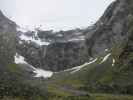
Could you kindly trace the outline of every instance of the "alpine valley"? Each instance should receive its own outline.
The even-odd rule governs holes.
[[[45,31],[38,28],[32,31],[26,31],[22,29],[14,22],[9,19],[0,11],[0,100],[133,100],[133,35],[133,0],[116,0],[110,4],[110,5],[98,21],[93,25],[80,30],[79,28],[75,29],[66,31],[60,30],[62,31],[55,32],[51,30]]]

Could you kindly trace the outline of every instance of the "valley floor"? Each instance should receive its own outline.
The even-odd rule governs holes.
[[[54,95],[56,96],[52,95],[54,96],[51,95],[47,100],[133,100],[133,96],[127,95],[121,95],[107,94],[90,94],[90,96],[68,96],[64,97],[60,95]],[[24,99],[17,97],[12,98],[10,97],[3,97],[5,98],[1,99],[0,100],[26,100],[28,99]],[[35,99],[38,100],[43,100],[45,99],[37,98],[39,99]]]
[[[133,96],[132,95],[116,94],[100,93],[90,93],[86,91],[84,91],[76,90],[71,87],[63,86],[65,87],[58,87],[58,89],[55,85],[55,87],[49,87],[49,93],[48,100],[133,100]]]

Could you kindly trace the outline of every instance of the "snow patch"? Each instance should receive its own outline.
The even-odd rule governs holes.
[[[93,58],[90,59],[94,61],[90,61],[89,63],[85,63],[82,65],[78,66],[68,69],[58,72],[54,72],[57,73],[66,72],[70,71],[71,75],[72,74],[80,70],[84,67],[97,61],[97,58],[93,60]]]
[[[41,46],[44,45],[49,45],[51,43],[43,41],[42,41],[38,38],[39,39],[32,38],[34,37],[29,37],[23,34],[20,36],[20,38],[21,40],[34,42],[35,43]]]
[[[19,44],[23,44],[23,42],[21,41],[19,41]]]
[[[32,70],[33,68],[33,71],[36,75],[33,77],[39,77],[48,78],[52,77],[53,73],[54,72],[44,70],[39,68],[36,68],[29,64],[25,61],[23,56],[22,56],[17,53],[16,54],[14,57],[14,62],[17,64],[27,64]]]
[[[113,66],[115,65],[115,59],[113,59],[112,67]]]
[[[37,74],[33,77],[39,77],[50,78],[53,74],[54,73],[50,71],[46,71],[38,68],[39,69],[34,70],[33,72]]]
[[[85,37],[84,36],[80,36],[80,37],[70,39],[67,41],[81,41],[85,40]]]
[[[106,52],[110,50],[109,49],[105,49]]]
[[[89,59],[90,61],[94,59],[95,58],[90,57],[92,58]]]
[[[23,57],[16,53],[16,55],[14,57],[14,62],[17,64],[22,64],[25,63],[23,64],[27,63],[24,61],[24,57]]]
[[[106,55],[103,59],[100,64],[104,63],[109,57],[111,54],[112,53],[110,53]]]
[[[29,30],[18,26],[17,29],[17,31],[23,32],[27,32]]]
[[[84,67],[93,63],[97,61],[97,58],[92,61],[88,63],[86,63],[82,65],[75,67],[71,69],[66,70],[68,71],[72,71],[71,73],[72,74],[80,70]],[[75,70],[73,71],[71,70]]]

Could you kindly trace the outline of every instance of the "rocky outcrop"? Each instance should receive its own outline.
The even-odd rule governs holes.
[[[128,67],[129,70],[131,68],[132,69],[133,62],[133,58],[132,54],[133,50],[133,11],[132,13],[133,7],[132,8],[133,4],[133,1],[131,0],[125,2],[128,4],[128,15],[127,28],[128,32],[127,30],[128,36],[128,40],[123,42],[125,43],[125,46],[126,47],[124,47],[122,52],[120,56],[120,64],[125,66]]]
[[[17,33],[16,29],[16,25],[15,23],[11,21],[3,15],[1,11],[0,12],[0,56],[1,64],[5,64],[9,63],[8,64],[14,61],[14,56],[16,52],[15,49],[16,48],[15,45],[15,43],[16,31]]]
[[[127,26],[128,16],[130,15],[128,7],[129,7],[127,1],[128,0],[118,0],[114,2],[108,7],[108,8],[105,12],[103,16],[100,19],[95,25],[95,29],[92,31],[93,35],[92,36],[87,38],[87,43],[89,55],[93,56],[102,55],[104,54],[104,50],[108,48],[109,49],[113,46],[118,44],[122,42],[122,41],[126,41],[128,36],[127,29],[128,29]]]

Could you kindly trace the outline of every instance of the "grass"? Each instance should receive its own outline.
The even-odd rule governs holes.
[[[49,93],[52,94],[56,95],[57,96],[61,96],[66,97],[71,96],[71,94],[67,92],[61,90],[58,86],[54,85],[49,85],[48,88],[47,88]]]
[[[120,95],[106,94],[92,94],[91,98],[93,98],[89,100],[133,100],[133,96],[127,95]]]
[[[133,96],[125,95],[128,94],[133,94],[133,83],[132,79],[133,75],[132,70],[128,70],[128,65],[122,65],[120,58],[120,56],[124,50],[125,46],[126,48],[126,43],[122,44],[122,43],[118,46],[119,45],[112,47],[114,48],[110,49],[108,53],[111,52],[111,56],[105,62],[101,64],[100,63],[104,57],[98,57],[98,60],[94,63],[86,66],[76,73],[70,74],[70,71],[58,73],[56,73],[48,83],[48,87],[50,88],[49,94],[50,93],[54,95],[57,96],[58,99],[53,99],[51,98],[50,100],[93,100],[133,100]],[[84,91],[90,93],[90,96],[76,96],[70,93],[70,91],[65,91],[60,88],[63,86],[70,87],[74,90]],[[131,54],[130,52],[128,59],[132,60],[133,56],[132,52]],[[116,62],[114,66],[112,66],[112,61],[114,58]],[[97,93],[101,93],[102,94],[97,94]],[[56,86],[54,85],[52,84],[56,84]],[[55,90],[54,91],[54,92],[51,91]],[[107,93],[109,94],[104,94]]]
[[[133,100],[133,96],[127,95],[121,95],[107,94],[98,94],[94,93],[96,94],[90,94],[90,96],[68,96],[66,97],[59,95],[49,97],[49,99],[47,100]]]
[[[1,100],[45,100],[41,97],[37,97],[36,99],[32,99],[31,97],[31,99],[27,99],[23,97],[16,97],[18,96],[14,97],[6,96],[0,99]]]

